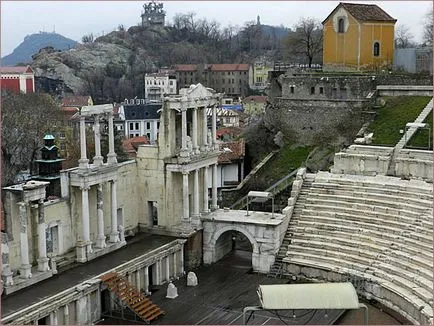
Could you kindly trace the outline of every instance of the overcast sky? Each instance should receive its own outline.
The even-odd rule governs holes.
[[[111,31],[121,24],[128,27],[138,24],[144,1],[3,1],[1,3],[1,56],[11,53],[23,40],[26,35],[43,31],[50,32],[54,30],[58,33],[80,42],[84,34],[92,33],[97,36]],[[302,17],[313,17],[322,21],[338,5],[339,1],[163,1],[167,15],[166,22],[171,20],[176,13],[182,13],[195,12],[197,18],[215,19],[224,26],[231,24],[242,26],[244,22],[254,20],[260,15],[261,24],[292,26]],[[361,1],[364,3],[377,4],[394,18],[398,20],[397,24],[404,24],[410,27],[416,41],[421,41],[424,15],[432,8],[432,1]]]

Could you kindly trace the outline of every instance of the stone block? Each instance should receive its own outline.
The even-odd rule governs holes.
[[[167,293],[166,298],[173,299],[177,297],[178,295],[177,289],[175,285],[171,282],[169,282],[167,290]]]
[[[198,284],[198,280],[196,274],[193,272],[189,272],[187,276],[187,286],[197,286]]]

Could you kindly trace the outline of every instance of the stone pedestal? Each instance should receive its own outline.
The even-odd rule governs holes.
[[[76,246],[76,250],[77,262],[83,263],[87,261],[88,260],[87,256],[88,253],[92,253],[91,242],[87,242],[79,241]]]
[[[31,264],[23,264],[25,265],[21,265],[19,269],[20,273],[20,278],[27,279],[31,278],[32,277],[31,268]]]
[[[175,298],[179,295],[178,294],[176,286],[171,282],[169,282],[167,290],[167,293],[166,298],[174,299]]]
[[[38,261],[38,271],[44,272],[49,270],[49,259],[46,257],[42,258],[40,258],[36,261]]]
[[[198,284],[198,280],[196,274],[193,272],[189,272],[187,276],[187,286],[197,286]]]

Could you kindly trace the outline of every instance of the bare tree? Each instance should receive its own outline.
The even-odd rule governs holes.
[[[321,23],[317,20],[313,18],[301,18],[299,22],[294,26],[294,31],[290,32],[287,39],[287,44],[289,52],[296,55],[300,55],[306,57],[308,61],[309,67],[311,67],[313,60],[318,56],[322,55],[322,48],[323,38],[322,27]]]
[[[433,11],[431,10],[425,15],[424,28],[423,33],[424,31],[423,39],[424,43],[428,45],[432,45],[433,43]]]
[[[410,29],[407,25],[401,24],[396,27],[395,32],[395,47],[398,48],[407,48],[414,47],[415,43],[413,42],[414,36],[410,31]]]
[[[16,94],[4,93],[1,99],[2,109],[1,113],[2,125],[2,185],[8,185],[13,183],[15,175],[21,170],[30,169],[31,174],[35,172],[33,163],[42,144],[44,134],[48,132],[53,133],[60,124],[61,117],[59,108],[54,102],[50,95],[34,93],[26,94]]]
[[[82,38],[82,42],[85,43],[93,43],[94,41],[94,37],[93,33],[89,33],[91,34],[84,35]]]

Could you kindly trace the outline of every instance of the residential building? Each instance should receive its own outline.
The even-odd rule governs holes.
[[[1,90],[9,91],[15,93],[31,93],[35,92],[35,83],[34,72],[30,66],[18,66],[16,67],[0,67],[1,83]]]
[[[237,111],[236,110],[232,110],[220,108],[217,108],[216,111],[217,119],[217,123],[218,127],[239,127],[239,115]],[[208,108],[207,112],[208,120],[210,120],[212,116],[212,109]]]
[[[248,94],[250,82],[252,75],[252,67],[248,64],[202,64],[198,65],[190,64],[180,64],[173,67],[176,73],[179,88],[189,87],[191,84],[200,83],[217,91],[233,98],[244,97]]]
[[[274,62],[268,60],[264,58],[255,61],[252,66],[252,76],[250,86],[251,89],[260,91],[264,91],[266,88],[268,84],[268,75],[270,71],[274,71]]]
[[[218,180],[217,186],[220,188],[235,187],[243,180],[244,176],[244,168],[245,146],[245,142],[244,138],[239,140],[235,140],[224,142],[219,143],[219,147],[221,153],[218,158],[218,168],[217,172]],[[211,182],[208,184],[211,185]]]
[[[394,27],[397,20],[393,18],[378,6],[376,5],[357,3],[340,3],[329,15],[323,22],[323,70],[368,70],[387,69],[392,67],[394,51]]]
[[[138,99],[134,100],[130,100],[129,103],[124,102],[120,109],[121,113],[119,115],[124,117],[123,128],[124,133],[127,138],[146,136],[150,143],[154,145],[157,140],[160,127],[160,111],[162,108],[162,103],[151,103],[147,102],[142,99]]]
[[[145,74],[145,97],[147,101],[154,102],[162,102],[164,95],[175,95],[177,92],[177,83],[176,76],[174,72],[158,72],[160,73]]]
[[[148,138],[145,136],[141,136],[137,137],[127,138],[122,141],[122,146],[125,152],[128,156],[130,158],[135,158],[137,155],[137,151],[139,146],[142,145],[148,145],[150,144]]]
[[[265,96],[250,96],[243,99],[243,103],[244,113],[245,113],[252,116],[257,116],[262,115],[265,111],[265,109],[267,101],[267,97]]]

